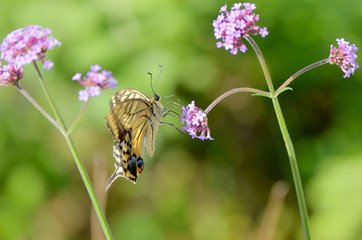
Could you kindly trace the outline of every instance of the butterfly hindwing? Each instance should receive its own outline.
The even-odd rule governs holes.
[[[106,188],[107,190],[114,180],[119,177],[124,177],[131,181],[131,182],[135,183],[137,179],[137,175],[142,173],[144,164],[143,159],[139,156],[132,152],[131,138],[132,134],[132,130],[131,129],[126,132],[124,137],[120,143],[115,142],[113,148],[113,155],[116,161],[115,164],[115,170],[107,182]]]
[[[144,142],[144,146],[146,150],[150,157],[152,157],[154,152],[154,148],[156,136],[156,134],[158,130],[158,125],[160,124],[150,124],[147,128],[145,133]]]
[[[117,168],[108,181],[107,188],[118,177],[124,177],[136,184],[137,177],[143,170],[143,146],[145,147],[148,154],[152,156],[154,152],[155,137],[157,132],[158,127],[162,120],[164,110],[160,102],[160,98],[156,95],[151,99],[139,91],[131,89],[123,89],[116,93],[112,98],[110,102],[110,112],[106,115],[107,125],[114,139],[114,147],[113,154],[116,160],[115,167]]]

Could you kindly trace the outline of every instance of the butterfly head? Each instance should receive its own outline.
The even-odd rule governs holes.
[[[159,95],[155,93],[154,96],[155,101],[160,101],[161,98],[160,95]]]

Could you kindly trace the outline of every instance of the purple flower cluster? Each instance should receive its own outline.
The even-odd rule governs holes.
[[[49,49],[51,49],[55,46],[59,46],[62,44],[60,42],[51,36],[51,30],[47,28],[43,28],[43,29],[39,26],[31,25],[26,27],[15,30],[6,36],[2,42],[0,47],[1,53],[1,58],[8,62],[18,66],[23,66],[39,59],[43,64],[43,68],[50,70],[54,64],[49,60],[44,60],[46,57],[45,53]]]
[[[355,70],[360,66],[355,62],[357,56],[355,52],[359,49],[354,45],[356,44],[351,44],[348,42],[343,39],[345,38],[340,38],[342,39],[336,39],[336,40],[338,44],[338,48],[337,48],[332,45],[331,45],[330,49],[330,53],[329,60],[331,64],[335,64],[339,65],[344,73],[345,73],[344,78],[350,77],[351,73],[353,75]]]
[[[255,35],[259,34],[263,37],[267,36],[268,32],[266,27],[262,28],[256,25],[259,19],[259,15],[253,14],[252,11],[256,8],[255,4],[247,3],[235,3],[230,12],[227,11],[227,5],[225,5],[221,8],[219,12],[222,13],[213,22],[214,32],[215,38],[223,40],[216,43],[218,48],[223,47],[227,50],[229,50],[232,54],[236,55],[238,51],[239,51],[244,53],[247,49],[246,45],[242,42],[242,38],[250,34]],[[243,5],[245,9],[240,9]]]
[[[8,64],[10,65],[6,65],[0,68],[0,86],[11,86],[18,81],[23,77],[23,68],[15,65],[13,64]]]
[[[86,76],[82,79],[81,74],[82,73],[76,73],[72,78],[72,80],[76,80],[77,81],[82,85],[86,87],[86,89],[84,90],[79,91],[79,101],[88,101],[90,97],[96,96],[100,95],[100,91],[104,89],[107,89],[111,87],[113,88],[117,85],[117,80],[113,78],[112,74],[110,71],[102,70],[100,73],[101,67],[98,65],[94,65],[90,66],[91,71],[88,72]]]
[[[206,139],[213,140],[214,140],[210,135],[210,130],[208,127],[207,122],[207,118],[206,114],[202,110],[195,106],[195,102],[193,100],[190,105],[189,103],[186,107],[183,107],[183,112],[181,116],[180,115],[181,120],[181,124],[186,124],[186,126],[182,126],[182,130],[183,130],[189,133],[189,135],[193,138],[198,138],[202,140]],[[197,136],[197,134],[199,131],[201,135]],[[207,133],[206,137],[205,133]]]

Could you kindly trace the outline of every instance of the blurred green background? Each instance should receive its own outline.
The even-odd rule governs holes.
[[[127,240],[140,239],[256,239],[266,232],[265,222],[275,234],[271,239],[303,239],[303,235],[288,158],[272,105],[270,100],[245,94],[235,95],[221,102],[209,114],[209,124],[214,141],[201,141],[183,136],[171,127],[161,126],[157,137],[156,152],[153,158],[146,157],[145,170],[135,186],[123,179],[117,180],[105,195],[105,182],[114,170],[112,152],[112,138],[106,128],[104,117],[109,110],[108,102],[115,91],[106,89],[99,97],[92,99],[85,113],[86,122],[72,135],[89,173],[92,177],[100,199],[106,207],[106,214],[115,238]],[[268,90],[254,51],[234,56],[222,49],[217,49],[213,33],[212,22],[217,16],[220,7],[226,3],[230,7],[234,2],[197,0],[171,1],[154,0],[122,1],[111,0],[99,1],[3,0],[1,6],[0,36],[1,40],[13,30],[32,24],[50,28],[62,46],[46,53],[55,64],[52,70],[43,72],[60,110],[69,126],[81,107],[77,99],[80,86],[70,79],[76,72],[87,73],[90,65],[97,64],[110,71],[118,81],[117,89],[134,88],[152,95],[147,72],[158,74],[160,63],[164,66],[156,91],[163,96],[176,94],[186,106],[193,99],[198,106],[205,109],[214,99],[227,90],[238,87],[251,87]],[[294,90],[283,93],[279,99],[295,148],[310,214],[312,236],[319,240],[362,239],[362,79],[361,68],[349,79],[343,79],[343,73],[337,66],[325,65],[301,76],[291,86]],[[14,87],[2,87],[0,91],[0,239],[102,239],[98,226],[92,222],[91,205],[75,164],[60,133],[36,111]],[[259,24],[268,28],[270,34],[267,38],[255,37],[265,57],[276,88],[300,68],[328,57],[330,45],[342,37],[362,48],[362,1],[322,0],[277,0],[273,1],[259,0],[255,12],[261,16]],[[50,112],[32,66],[27,66],[21,84],[44,108]],[[279,180],[289,183],[290,189],[284,200],[285,186],[278,184],[276,197],[269,197],[272,187]],[[179,124],[177,118],[167,117],[167,121]]]

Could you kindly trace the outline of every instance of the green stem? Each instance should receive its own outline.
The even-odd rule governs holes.
[[[272,98],[275,94],[274,88],[272,82],[269,71],[267,67],[266,62],[260,49],[256,43],[250,36],[246,36],[245,38],[253,48],[256,53],[262,68],[267,84],[269,89],[272,96]]]
[[[52,109],[54,114],[55,114],[56,118],[61,126],[63,130],[62,134],[65,135],[63,134],[67,131],[65,123],[61,117],[60,113],[55,104],[54,100],[53,100],[49,90],[40,71],[36,62],[37,61],[33,61],[33,64],[37,73],[40,84],[42,87],[45,95]]]
[[[68,135],[72,133],[74,131],[73,127],[74,128],[79,124],[80,118],[84,112],[89,102],[89,100],[85,102],[82,107],[80,111],[75,119],[69,128],[67,133]]]
[[[289,157],[293,178],[296,190],[298,203],[301,216],[301,221],[302,221],[305,238],[306,240],[310,240],[311,236],[309,224],[307,208],[305,200],[304,195],[301,178],[299,173],[298,166],[294,149],[284,118],[282,112],[278,99],[276,97],[272,99],[274,108],[275,110],[278,121],[283,137]]]
[[[113,238],[109,227],[100,205],[89,177],[86,171],[82,161],[71,138],[70,134],[67,134],[67,129],[65,123],[61,117],[60,113],[55,104],[52,98],[49,90],[37,65],[35,61],[33,63],[35,68],[41,85],[52,109],[61,127],[60,131],[63,135],[66,141],[74,159],[79,172],[83,181],[92,203],[100,223],[107,240],[112,240]]]
[[[103,212],[101,208],[100,204],[94,190],[89,177],[82,162],[73,142],[73,141],[70,136],[66,135],[65,138],[71,152],[76,163],[79,172],[81,176],[88,193],[96,213],[104,233],[107,240],[112,240],[113,238],[110,229]]]
[[[59,124],[38,104],[19,84],[20,83],[16,82],[14,84],[18,89],[20,92],[33,106],[46,118],[61,132],[63,131]]]
[[[272,101],[279,125],[286,147],[290,162],[294,183],[296,190],[299,208],[305,237],[306,240],[311,240],[311,236],[310,231],[308,215],[306,204],[303,191],[302,183],[299,172],[296,158],[293,145],[283,116],[279,102],[277,98],[277,94],[275,93],[271,78],[264,58],[258,46],[250,36],[246,36],[246,40],[250,43],[257,55],[265,76],[268,87],[272,96]]]
[[[294,74],[289,78],[278,88],[276,92],[276,96],[277,96],[294,80],[299,76],[305,72],[310,70],[314,68],[322,65],[325,64],[329,63],[330,61],[329,59],[326,59],[319,61],[308,66],[300,70]]]
[[[270,93],[256,89],[250,88],[236,88],[224,93],[224,94],[221,95],[210,104],[204,112],[207,114],[208,113],[212,110],[212,108],[222,100],[227,97],[233,94],[243,92],[253,93],[256,95],[268,97],[271,97]]]

